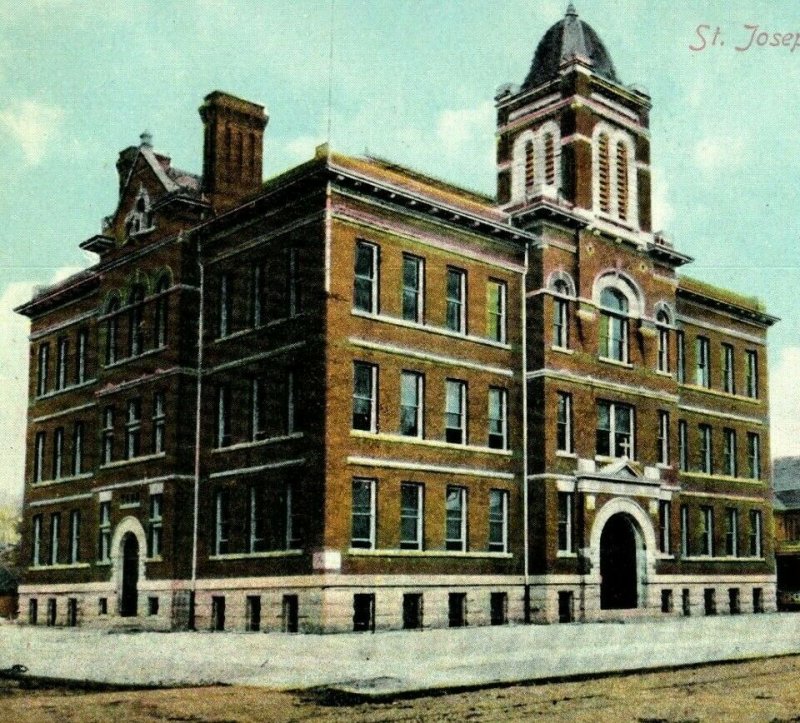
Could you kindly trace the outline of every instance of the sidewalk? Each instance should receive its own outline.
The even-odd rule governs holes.
[[[421,690],[466,687],[686,665],[716,661],[800,653],[800,614],[780,614],[709,617],[649,622],[497,627],[320,636],[226,633],[110,633],[98,631],[0,625],[0,670],[19,663],[29,667],[28,675],[129,685],[190,685],[221,683],[291,689],[323,686],[367,696],[393,695]]]

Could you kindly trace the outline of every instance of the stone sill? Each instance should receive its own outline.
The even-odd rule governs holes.
[[[599,362],[628,369],[633,369],[633,364],[626,362],[621,361],[606,357],[601,356],[597,357]]]
[[[386,557],[394,556],[403,557],[434,557],[467,558],[513,559],[513,553],[467,551],[429,550],[382,549],[351,548],[347,550],[347,554],[353,556],[363,556]]]
[[[90,563],[73,563],[69,564],[38,565],[32,565],[27,568],[30,571],[42,571],[61,570],[84,569],[91,567]]]
[[[212,454],[216,454],[226,452],[244,449],[254,448],[265,445],[304,438],[304,432],[294,432],[289,434],[270,437],[263,439],[239,443],[234,444],[222,447],[216,447],[211,450]]]
[[[678,475],[685,477],[707,479],[722,482],[733,482],[735,483],[762,486],[765,484],[763,480],[758,480],[750,478],[735,477],[724,475],[718,475],[709,473],[699,472],[681,471]]]
[[[72,391],[79,390],[97,383],[97,378],[92,378],[80,383],[69,385],[59,389],[50,390],[44,394],[35,396],[33,401],[42,401],[68,393]]]
[[[240,560],[251,559],[274,558],[297,556],[304,554],[304,551],[299,549],[293,549],[289,550],[282,550],[258,552],[246,553],[227,553],[211,555],[207,558],[212,561],[219,561]]]
[[[361,430],[350,430],[350,437],[367,439],[392,443],[400,443],[415,444],[439,448],[475,452],[485,454],[492,454],[509,457],[512,457],[512,451],[507,449],[499,449],[481,446],[451,443],[446,442],[396,434],[368,432]]]
[[[731,562],[741,562],[746,563],[765,562],[765,557],[750,557],[708,556],[687,556],[680,558],[680,562],[712,562],[716,563]]]
[[[762,399],[737,394],[733,394],[701,385],[682,382],[679,384],[688,390],[700,392],[725,399],[739,401],[754,405],[758,405],[762,403]]]
[[[129,459],[116,461],[104,464],[100,466],[100,470],[112,469],[138,463],[161,459],[166,457],[166,452],[161,452],[159,453],[139,456]]]

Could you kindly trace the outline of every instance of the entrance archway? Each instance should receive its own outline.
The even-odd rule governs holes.
[[[603,527],[600,541],[601,609],[627,609],[636,608],[639,604],[639,563],[641,543],[633,520],[625,513],[618,513],[611,516]]]
[[[122,539],[122,574],[120,608],[120,616],[132,617],[137,615],[138,601],[139,558],[139,543],[137,537],[129,531]]]

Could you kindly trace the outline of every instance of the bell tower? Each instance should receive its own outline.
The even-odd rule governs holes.
[[[523,225],[539,215],[541,208],[563,209],[615,232],[637,237],[651,234],[649,111],[651,107],[649,95],[636,87],[622,85],[606,47],[592,27],[582,20],[571,2],[564,17],[549,29],[538,43],[530,70],[521,86],[505,84],[496,93],[497,123],[497,202]]]

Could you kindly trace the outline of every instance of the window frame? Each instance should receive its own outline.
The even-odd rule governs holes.
[[[668,555],[672,553],[671,516],[671,502],[667,500],[659,500],[659,515],[658,542],[659,552]]]
[[[49,565],[59,565],[60,549],[60,528],[61,512],[53,512],[50,516],[50,548]]]
[[[230,539],[230,492],[226,489],[217,489],[214,493],[214,530],[213,545],[214,555],[218,556],[229,553]]]
[[[69,535],[70,539],[69,556],[69,564],[77,564],[80,560],[80,538],[81,516],[80,510],[74,509],[70,511],[70,520]]]
[[[509,493],[507,490],[495,489],[490,489],[489,493],[488,528],[488,549],[491,552],[502,553],[508,553],[508,519]],[[495,499],[500,501],[499,509],[495,503]],[[498,524],[499,526],[499,541],[497,539]]]
[[[724,342],[721,344],[722,358],[722,391],[729,394],[736,395],[735,372],[735,351],[733,345]]]
[[[445,549],[449,551],[465,552],[468,548],[467,541],[468,537],[467,520],[468,507],[467,488],[459,485],[447,485],[445,492]],[[453,508],[449,506],[451,492],[457,495],[458,506]],[[458,537],[450,537],[451,525],[458,523]]]
[[[676,330],[676,382],[683,384],[686,380],[686,357],[685,332],[681,330]]]
[[[680,505],[680,533],[681,555],[684,558],[689,556],[690,548],[689,509],[687,505]]]
[[[32,518],[31,566],[38,567],[42,565],[42,542],[43,514],[35,514]]]
[[[407,437],[420,439],[424,438],[424,387],[425,379],[423,374],[415,371],[402,370],[400,382],[400,435]],[[408,388],[407,382],[413,385],[414,398],[412,404],[407,404],[408,400],[405,395]],[[413,411],[414,427],[406,430],[407,410]]]
[[[424,485],[414,482],[402,482],[400,498],[400,528],[399,543],[400,549],[411,550],[424,550]],[[404,521],[413,521],[416,540],[405,538]],[[415,506],[406,505],[405,493],[413,490],[415,498]]]
[[[372,433],[377,433],[378,429],[377,415],[378,411],[378,365],[367,362],[353,361],[353,368],[352,407],[351,429]],[[366,372],[368,376],[363,378],[369,380],[369,386],[368,395],[361,394],[358,389],[359,379],[359,370]],[[366,409],[368,409],[366,420],[366,426],[359,420],[366,415],[362,409],[365,402],[367,403]]]
[[[153,409],[152,422],[153,426],[152,447],[153,454],[161,454],[165,452],[166,420],[166,397],[164,391],[156,391],[153,396]]]
[[[34,452],[33,461],[32,480],[33,484],[42,482],[44,478],[45,447],[47,434],[45,430],[41,430],[36,432],[34,439]]]
[[[37,380],[36,393],[38,397],[44,396],[47,392],[49,364],[49,356],[50,346],[49,342],[43,342],[38,346],[37,365]]]
[[[403,257],[401,292],[401,313],[403,320],[419,324],[424,323],[425,308],[425,260],[421,257],[404,252]],[[416,286],[408,286],[406,270],[413,267]]]
[[[759,379],[758,354],[756,350],[748,349],[746,352],[746,397],[753,399],[759,399]]]
[[[626,295],[613,286],[607,286],[601,290],[599,309],[600,314],[599,351],[599,359],[628,365],[630,354],[630,302]],[[607,305],[603,299],[609,293],[620,305],[619,309]]]
[[[760,480],[762,471],[761,466],[761,452],[760,437],[759,433],[747,432],[748,450],[748,469],[750,479]]]
[[[64,451],[64,427],[59,427],[55,429],[53,439],[53,454],[51,479],[56,480],[60,480],[64,477],[63,473]]]
[[[105,563],[110,562],[111,548],[111,500],[104,500],[99,503],[98,512],[98,556],[99,562]]]
[[[351,527],[350,548],[355,549],[365,549],[372,550],[376,549],[376,494],[377,480],[373,478],[355,477],[352,480],[351,511]],[[368,508],[362,504],[356,505],[357,486],[365,488],[369,497]],[[356,536],[357,523],[363,523],[365,518],[367,522],[368,537]]]
[[[69,341],[66,336],[58,337],[57,344],[57,359],[55,385],[55,390],[63,390],[67,388],[68,371]]]
[[[657,449],[657,463],[668,467],[670,463],[670,416],[668,411],[662,410],[657,410],[658,420]]]
[[[656,314],[657,346],[657,371],[667,374],[670,373],[669,337],[670,333],[669,324],[669,318],[666,312],[662,310]]]
[[[488,339],[504,344],[507,340],[507,319],[508,285],[505,281],[493,278],[487,280],[486,303],[486,311],[487,315],[486,326],[486,334]],[[497,303],[496,308],[492,309],[492,289],[496,290],[497,296]]]
[[[571,492],[558,492],[557,499],[557,549],[559,553],[573,553],[575,549],[574,520],[575,512],[575,495]]]
[[[231,388],[229,383],[222,383],[217,386],[216,392],[215,427],[215,448],[220,449],[225,448],[231,445],[232,440],[231,431]]]
[[[710,342],[707,336],[697,336],[695,342],[695,382],[696,386],[711,389],[710,351]]]
[[[763,515],[761,510],[755,509],[749,510],[749,548],[750,556],[756,558],[763,558]]]
[[[148,503],[147,554],[147,558],[160,558],[162,554],[163,544],[162,532],[163,532],[163,492],[150,492]]]
[[[713,468],[713,433],[711,425],[704,423],[698,424],[699,440],[699,471],[705,474],[712,475],[714,471]]]
[[[571,455],[574,451],[572,393],[558,390],[557,394],[556,417],[556,451]]]
[[[228,271],[219,273],[218,282],[217,319],[217,339],[223,339],[227,337],[231,334],[232,292],[232,282],[231,275]]]
[[[635,430],[636,426],[635,417],[635,407],[627,403],[602,400],[598,400],[596,408],[597,412],[596,427],[596,456],[614,459],[624,459],[635,460]],[[617,424],[618,410],[625,408],[629,413],[629,428],[627,433],[618,429]],[[608,431],[600,428],[600,409],[607,406],[609,425]],[[628,454],[617,455],[618,446],[624,448],[624,444],[619,443],[617,438],[622,435],[623,441],[627,436],[628,442]],[[601,452],[601,433],[607,436],[608,453]]]
[[[379,301],[380,287],[379,283],[380,265],[380,247],[374,243],[359,239],[355,245],[354,261],[353,302],[353,309],[370,314],[378,314],[380,306]],[[359,253],[362,249],[370,252],[369,274],[359,273]],[[368,289],[368,306],[361,303],[360,296]]]
[[[445,296],[446,302],[445,327],[454,333],[462,335],[467,335],[467,271],[454,267],[448,267],[446,271]],[[458,296],[451,296],[451,279],[457,279]]]
[[[77,477],[83,473],[84,450],[85,434],[85,423],[80,420],[74,422],[73,428],[72,451],[72,476]]]
[[[125,460],[131,460],[141,456],[141,398],[137,398],[128,399],[127,406],[126,425]]]
[[[107,465],[114,461],[114,407],[106,407],[103,411],[103,427],[101,435],[101,465]]]
[[[702,525],[699,538],[700,544],[699,556],[704,557],[714,557],[714,508],[708,505],[704,505],[700,507],[700,514]]]
[[[731,477],[738,477],[737,449],[738,445],[737,434],[736,430],[731,428],[723,428],[723,438],[724,442],[723,447],[723,456],[724,474]]]
[[[739,545],[738,541],[739,527],[738,509],[734,507],[727,507],[725,512],[726,528],[726,539],[725,546],[726,556],[731,557],[739,557]]]
[[[445,442],[452,444],[456,444],[465,446],[468,444],[467,435],[467,414],[468,410],[467,405],[467,381],[449,378],[445,380],[445,408],[444,412],[445,420]],[[452,410],[450,406],[451,398],[451,390],[458,389],[458,403],[459,407],[458,411]],[[457,417],[459,422],[458,426],[454,426],[450,424],[451,419]],[[456,432],[460,435],[460,439],[456,439]]]
[[[488,398],[487,421],[488,426],[487,445],[490,449],[507,450],[509,446],[508,421],[508,390],[502,387],[490,386],[488,390]],[[499,409],[499,417],[493,417],[493,398],[497,398]],[[493,424],[495,429],[499,423],[500,432],[493,432]]]

